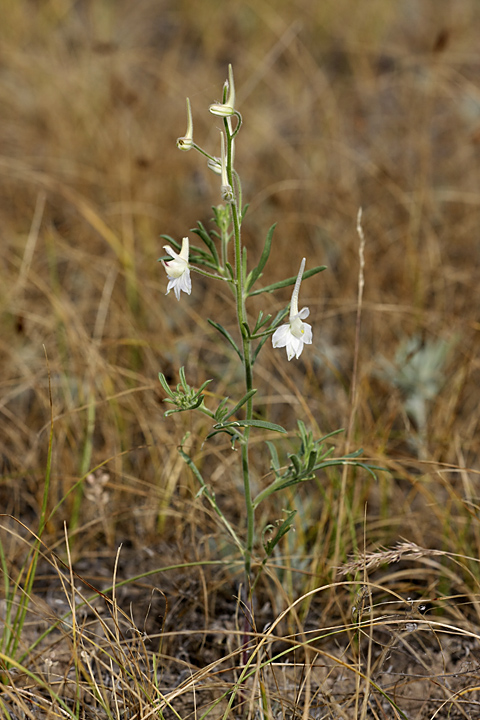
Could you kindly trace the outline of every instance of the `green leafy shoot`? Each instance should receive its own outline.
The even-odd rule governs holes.
[[[167,398],[164,398],[164,402],[175,404],[175,408],[165,412],[165,418],[175,413],[199,408],[203,405],[204,397],[203,391],[212,381],[211,379],[207,380],[197,389],[191,387],[186,381],[184,366],[179,371],[181,381],[174,391],[170,388],[164,374],[159,373],[159,379],[163,389],[167,395]]]

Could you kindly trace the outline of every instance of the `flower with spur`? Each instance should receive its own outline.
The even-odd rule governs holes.
[[[290,309],[289,322],[280,326],[275,332],[272,337],[272,343],[274,348],[281,348],[285,346],[289,362],[294,356],[298,359],[302,352],[304,344],[312,344],[312,326],[302,321],[309,316],[309,308],[305,307],[299,313],[298,306],[298,299],[301,282],[305,266],[305,259],[303,257],[292,295]]]
[[[180,300],[180,292],[183,291],[188,294],[191,294],[191,283],[190,272],[188,264],[189,254],[189,241],[188,237],[183,237],[181,249],[179,254],[168,245],[164,246],[164,250],[173,259],[168,261],[161,260],[163,266],[167,274],[168,279],[167,294],[173,289],[177,300]]]
[[[188,151],[194,147],[193,134],[193,122],[190,102],[189,98],[186,99],[187,107],[187,128],[185,136],[178,138],[176,142],[177,148],[183,151]]]
[[[210,105],[209,109],[212,114],[222,117],[228,117],[235,114],[235,89],[233,75],[232,65],[229,63],[228,72],[228,81],[226,81],[224,88],[224,95],[226,95],[223,103],[215,103]]]

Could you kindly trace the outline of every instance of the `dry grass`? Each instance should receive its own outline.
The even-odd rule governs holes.
[[[224,3],[215,1],[6,0],[0,25],[0,237],[1,243],[0,434],[3,570],[3,655],[9,612],[28,591],[28,610],[15,658],[3,656],[0,713],[4,717],[147,718],[247,712],[257,717],[376,718],[478,717],[480,537],[479,514],[479,207],[480,101],[478,37],[480,10],[475,0],[425,0],[421,3],[288,0]],[[209,427],[194,415],[164,419],[159,370],[175,383],[182,364],[192,385],[212,376],[211,393],[234,396],[239,379],[207,317],[229,324],[231,301],[216,288],[197,280],[190,300],[166,299],[160,233],[180,238],[220,201],[217,182],[192,155],[177,152],[174,139],[185,131],[185,95],[191,97],[197,141],[212,148],[216,138],[205,109],[218,98],[228,62],[233,62],[243,126],[237,145],[237,163],[250,207],[243,231],[251,259],[258,259],[266,229],[276,221],[274,261],[266,268],[266,284],[295,273],[300,256],[329,269],[302,286],[303,302],[311,307],[315,343],[296,365],[287,365],[268,347],[257,370],[258,391],[270,419],[294,430],[297,415],[320,434],[349,426],[358,283],[357,210],[362,205],[366,268],[357,380],[358,399],[352,441],[374,463],[390,469],[375,480],[363,474],[327,475],[264,509],[260,524],[276,521],[285,506],[299,508],[294,532],[284,540],[259,590],[251,626],[250,666],[243,670],[243,608],[236,599],[242,565],[176,451],[187,430],[192,450],[229,518],[242,529],[242,487],[227,443],[203,442]],[[44,495],[52,411],[53,437],[47,521],[33,587],[27,581]],[[251,455],[259,488],[269,470],[261,439]],[[287,293],[261,301],[276,312],[289,298]]]

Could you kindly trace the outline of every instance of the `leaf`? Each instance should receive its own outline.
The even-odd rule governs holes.
[[[245,394],[238,402],[232,410],[228,412],[228,413],[223,420],[224,422],[228,420],[231,416],[236,414],[236,413],[249,399],[255,395],[257,391],[256,389],[252,389]]]
[[[376,480],[376,476],[372,469],[376,469],[361,462],[348,460],[347,456],[342,458],[337,458],[317,464],[312,470],[311,474],[308,475],[304,473],[299,477],[291,478],[272,487],[272,492],[277,492],[291,486],[313,479],[316,471],[329,467],[342,466],[346,465],[354,467],[360,467],[364,469]],[[254,508],[258,504],[255,498],[254,503]]]
[[[225,267],[227,270],[229,274],[232,281],[235,281],[235,275],[234,270],[230,262],[228,261],[225,262]]]
[[[237,429],[228,426],[224,426],[222,423],[218,423],[213,427],[217,429],[215,429],[206,435],[206,440],[207,440],[223,432],[231,437],[232,447],[233,448],[236,440],[242,443],[244,442],[244,437],[242,433]]]
[[[254,351],[252,355],[252,364],[254,364],[257,358],[260,351],[264,345],[270,335],[265,335],[260,341]]]
[[[295,470],[296,476],[302,475],[301,474],[302,470],[301,469],[301,464],[298,455],[294,454],[288,456]]]
[[[228,409],[226,406],[229,398],[227,396],[222,399],[216,411],[215,412],[214,417],[217,422],[222,422],[228,415]]]
[[[267,233],[263,251],[261,257],[257,266],[252,270],[247,278],[246,283],[246,291],[248,292],[262,273],[263,270],[269,257],[270,252],[272,243],[273,233],[276,227],[276,223],[270,227]]]
[[[248,324],[246,321],[242,321],[241,326],[243,330],[243,334],[248,340],[252,340],[252,335]]]
[[[179,374],[181,382],[182,387],[185,393],[187,393],[190,388],[186,380],[185,372],[185,368],[183,365],[179,370]]]
[[[308,460],[307,466],[306,469],[306,473],[309,474],[311,473],[315,465],[317,458],[318,452],[317,450],[313,450],[310,454]],[[332,450],[333,452],[333,447]]]
[[[170,236],[166,234],[161,234],[159,237],[165,240],[174,246],[174,247],[177,251],[181,250],[181,244],[173,238]]]
[[[284,428],[279,425],[266,421],[253,419],[251,420],[241,420],[225,423],[214,425],[214,429],[219,430],[224,430],[237,428],[242,427],[255,427],[276,432],[283,433],[287,432]]]
[[[235,341],[228,331],[221,325],[210,319],[208,319],[208,323],[218,330],[226,339],[237,353],[243,364],[243,357]]]
[[[196,392],[197,395],[201,394],[206,387],[212,382],[213,382],[213,379],[207,379],[207,380],[203,382]]]
[[[165,376],[163,373],[159,373],[158,376],[163,389],[168,396],[173,399],[175,397],[168,384]]]
[[[287,279],[270,285],[259,289],[249,293],[250,297],[258,295],[266,292],[271,293],[278,289],[289,286],[294,285],[297,279],[296,275]],[[318,266],[316,267],[304,272],[302,279],[305,280],[326,269],[326,266]]]
[[[265,325],[271,320],[272,316],[273,315],[269,314],[264,318],[262,309],[261,311],[260,309],[259,314],[252,335],[254,335]]]
[[[270,441],[265,441],[267,446],[269,449],[271,457],[271,466],[274,471],[276,475],[280,468],[278,453],[274,444]]]
[[[242,252],[242,277],[246,277],[247,273],[247,248],[243,245]]]
[[[286,518],[278,528],[273,538],[265,543],[263,543],[265,551],[267,556],[270,557],[274,549],[284,535],[288,533],[293,523],[294,518],[297,512],[298,511],[294,510],[289,512]]]
[[[198,221],[198,228],[193,228],[191,231],[197,234],[203,241],[209,250],[218,270],[220,267],[219,258],[215,244],[207,231],[201,221]]]

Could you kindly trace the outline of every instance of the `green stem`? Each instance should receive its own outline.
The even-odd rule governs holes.
[[[253,388],[253,379],[251,345],[251,340],[245,328],[247,317],[245,302],[246,294],[244,290],[246,280],[243,270],[241,238],[241,226],[240,211],[238,204],[239,181],[237,176],[234,183],[233,156],[233,138],[228,121],[225,118],[225,130],[227,141],[227,169],[228,181],[232,188],[236,188],[235,199],[231,204],[231,210],[234,238],[235,284],[237,319],[242,339],[243,360],[246,392],[250,392]],[[246,426],[244,433],[244,441],[241,446],[242,460],[242,468],[247,520],[247,535],[244,560],[245,567],[246,593],[249,593],[252,554],[254,541],[254,518],[255,512],[250,483],[249,458],[249,443],[250,427]],[[253,420],[253,395],[248,398],[246,405],[246,420]]]
[[[217,273],[211,273],[207,271],[201,269],[196,266],[190,266],[190,269],[195,272],[206,277],[215,279],[219,279],[227,282],[231,282],[231,280],[223,275],[221,275]]]

